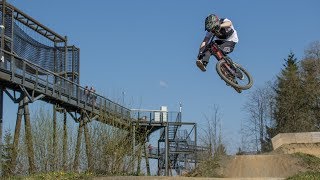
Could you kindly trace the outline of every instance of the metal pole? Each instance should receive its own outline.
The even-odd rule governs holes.
[[[123,90],[122,95],[122,106],[125,106],[125,92]]]
[[[135,147],[136,141],[135,143],[136,136],[135,138],[136,133],[135,135],[136,128],[135,130],[135,124],[133,124],[132,129],[132,139],[133,137],[132,142],[132,173],[134,173],[135,165],[135,151],[136,151]]]
[[[0,86],[0,152],[2,152],[2,134],[3,112],[3,93],[4,87],[2,86]],[[6,4],[6,0],[2,0],[2,17],[1,28],[1,49],[4,49],[4,30],[5,14]],[[4,63],[4,56],[2,51],[1,50],[1,55],[0,60],[1,58],[1,63]]]
[[[0,26],[1,32],[1,49],[5,49],[4,48],[5,40],[5,25],[4,27],[5,22],[5,18],[6,0],[3,0],[2,3],[2,21]],[[0,60],[1,66],[4,67],[4,52],[1,50],[0,57],[1,55]],[[2,137],[2,132],[1,133],[1,139]],[[2,131],[2,127],[1,130]]]
[[[197,157],[198,159],[197,155],[198,151],[197,150],[197,124],[193,125],[195,126],[194,130],[195,134],[195,167],[197,167]]]
[[[6,0],[2,0],[2,15],[1,30],[1,48],[4,49],[4,42],[5,42],[4,38],[5,32],[4,33],[5,29],[5,25],[4,27],[5,23],[5,14],[6,4]],[[4,56],[3,52],[1,52],[1,61],[3,57]]]
[[[2,132],[3,128],[3,90],[4,90],[3,86],[0,86],[0,152],[2,152],[2,133],[3,131]]]
[[[168,129],[169,124],[167,121],[165,128],[165,176],[169,176],[169,167],[168,169],[169,163],[169,142],[168,137],[169,139],[168,134],[169,136]]]
[[[157,152],[158,164],[158,168],[157,175],[160,176],[160,167],[161,169],[160,164],[161,157],[160,152],[160,143],[158,139],[158,144],[157,148],[158,146]]]

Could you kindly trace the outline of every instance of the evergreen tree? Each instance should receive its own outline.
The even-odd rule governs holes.
[[[297,62],[294,53],[291,52],[285,60],[284,68],[278,77],[275,89],[276,96],[275,99],[275,104],[276,102],[275,108],[274,117],[276,121],[276,134],[279,133],[299,132],[305,130],[303,119],[301,114],[303,105],[304,105],[302,100],[303,94],[301,87],[301,81],[299,75],[299,70]]]

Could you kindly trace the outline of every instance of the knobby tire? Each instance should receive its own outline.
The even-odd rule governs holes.
[[[246,80],[247,78],[248,82],[246,85],[243,85],[237,84],[231,79],[230,79],[227,77],[225,75],[222,71],[222,67],[226,62],[225,60],[221,60],[217,62],[216,66],[216,70],[220,77],[227,83],[233,87],[238,88],[244,90],[248,89],[252,86],[253,82],[253,79],[251,75],[240,65],[236,63],[234,63],[235,66],[239,68],[242,72]],[[238,81],[241,81],[239,78]],[[228,73],[230,73],[229,71]]]

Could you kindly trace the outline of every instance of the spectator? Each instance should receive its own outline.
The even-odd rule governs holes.
[[[148,145],[149,155],[151,155],[152,151],[153,148],[151,144]]]
[[[89,90],[88,86],[85,86],[84,93],[84,97],[86,102],[88,99],[89,94]]]
[[[91,101],[92,105],[94,105],[95,107],[96,103],[96,100],[97,96],[95,94],[96,91],[92,85],[90,89],[90,95],[91,93],[90,98],[91,96]]]

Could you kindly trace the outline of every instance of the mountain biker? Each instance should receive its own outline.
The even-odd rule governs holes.
[[[211,54],[209,51],[205,52],[203,52],[204,48],[209,41],[213,38],[217,38],[214,41],[218,44],[221,50],[226,54],[231,53],[238,42],[238,37],[237,32],[233,26],[232,22],[229,19],[225,18],[220,18],[216,15],[214,14],[210,14],[206,17],[205,22],[205,29],[207,32],[200,46],[199,51],[198,57],[196,63],[197,66],[204,72],[206,71],[206,67],[209,62],[209,57],[210,59]]]

